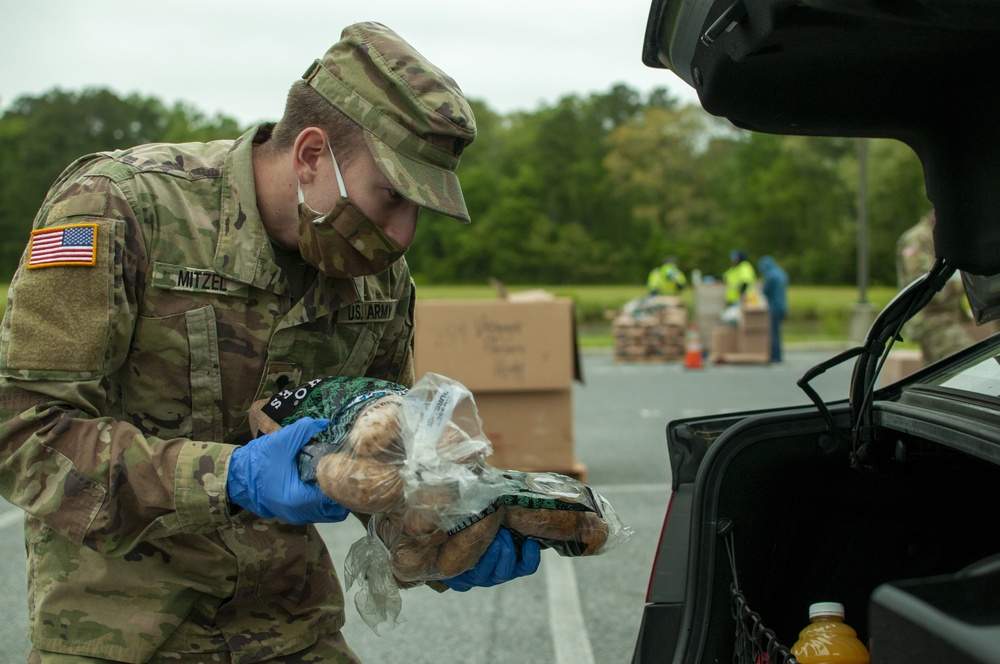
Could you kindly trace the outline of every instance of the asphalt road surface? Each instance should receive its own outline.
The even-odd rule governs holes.
[[[811,367],[839,350],[786,349],[786,362],[773,365],[708,365],[701,369],[684,369],[681,363],[616,363],[609,352],[590,352],[583,355],[583,383],[574,387],[574,437],[577,458],[589,467],[588,483],[608,500],[634,534],[621,547],[600,556],[572,560],[544,551],[539,573],[495,588],[439,594],[423,586],[402,592],[402,624],[373,632],[360,618],[352,602],[355,590],[348,591],[346,637],[364,662],[418,664],[489,663],[617,664],[630,662],[639,625],[651,565],[669,498],[670,472],[665,442],[665,424],[678,418],[810,403],[795,382]],[[0,500],[0,592],[5,600],[0,607],[0,662],[25,662],[28,651],[24,551],[19,510]],[[321,528],[340,570],[350,545],[364,534],[359,524],[351,520]],[[850,373],[848,365],[827,372],[812,384],[825,399],[839,399],[847,396]]]

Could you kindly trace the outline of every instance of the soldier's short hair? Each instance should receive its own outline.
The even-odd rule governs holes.
[[[336,107],[332,105],[320,94],[303,80],[298,80],[291,87],[287,96],[283,116],[274,128],[269,142],[274,152],[283,152],[291,149],[297,136],[306,128],[317,127],[326,132],[337,157],[342,166],[350,162],[360,149],[366,149],[362,128]]]

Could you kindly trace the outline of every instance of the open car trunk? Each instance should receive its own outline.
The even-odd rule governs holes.
[[[948,391],[914,386],[898,400],[874,402],[874,433],[866,463],[851,465],[850,411],[846,403],[831,407],[829,422],[816,409],[804,408],[759,413],[745,418],[698,419],[672,422],[668,433],[676,500],[691,500],[690,540],[680,531],[690,524],[666,522],[679,536],[664,535],[658,558],[689,554],[687,584],[655,577],[649,595],[669,612],[672,599],[684,604],[675,617],[677,649],[673,660],[664,651],[635,661],[732,662],[736,652],[767,652],[771,662],[788,661],[787,652],[808,620],[808,605],[824,600],[844,603],[848,622],[871,649],[873,662],[1000,661],[996,638],[1000,623],[1000,607],[989,587],[1000,588],[1000,575],[991,564],[1000,554],[1000,427],[983,426],[983,412],[941,414],[942,399],[948,400]],[[992,659],[962,659],[958,649],[974,646],[981,628],[993,628]],[[926,658],[931,648],[939,648],[943,659]],[[652,640],[639,639],[648,649]]]
[[[695,89],[705,110],[743,128],[767,133],[892,138],[911,146],[923,165],[928,198],[936,211],[934,267],[882,311],[860,350],[850,393],[841,404],[671,423],[668,429],[674,488],[654,569],[634,662],[744,662],[785,660],[815,601],[843,602],[847,621],[871,647],[872,662],[1000,662],[1000,584],[993,558],[1000,550],[1000,374],[996,339],[961,353],[982,353],[990,388],[982,393],[971,384],[946,386],[933,367],[903,385],[873,394],[879,359],[913,313],[921,310],[957,269],[961,271],[977,322],[1000,319],[1000,125],[994,120],[1000,105],[1000,1],[978,0],[652,0],[643,47],[643,63],[671,70]]]

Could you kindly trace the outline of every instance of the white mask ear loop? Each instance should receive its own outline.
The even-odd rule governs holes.
[[[332,162],[334,167],[340,193],[342,198],[347,198],[346,186],[345,186],[339,166],[332,150],[332,147],[328,141],[328,149],[331,155]],[[302,191],[301,182],[297,181],[297,190],[298,202],[301,204],[305,203],[303,189]]]
[[[332,147],[328,141],[328,148],[330,152],[340,192],[341,198],[348,198],[346,188],[336,159],[332,150]]]

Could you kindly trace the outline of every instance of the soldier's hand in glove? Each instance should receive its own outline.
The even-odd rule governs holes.
[[[442,581],[451,589],[464,592],[474,587],[491,587],[518,577],[532,574],[537,571],[540,561],[540,548],[535,540],[525,539],[520,548],[520,556],[515,546],[510,531],[501,527],[490,546],[473,568],[455,577]]]
[[[315,483],[305,483],[300,479],[296,459],[298,452],[313,436],[327,428],[329,420],[304,417],[277,431],[260,437],[234,450],[230,461],[227,482],[227,494],[231,502],[261,517],[276,518],[291,524],[338,522],[344,520],[351,512],[324,494]]]

